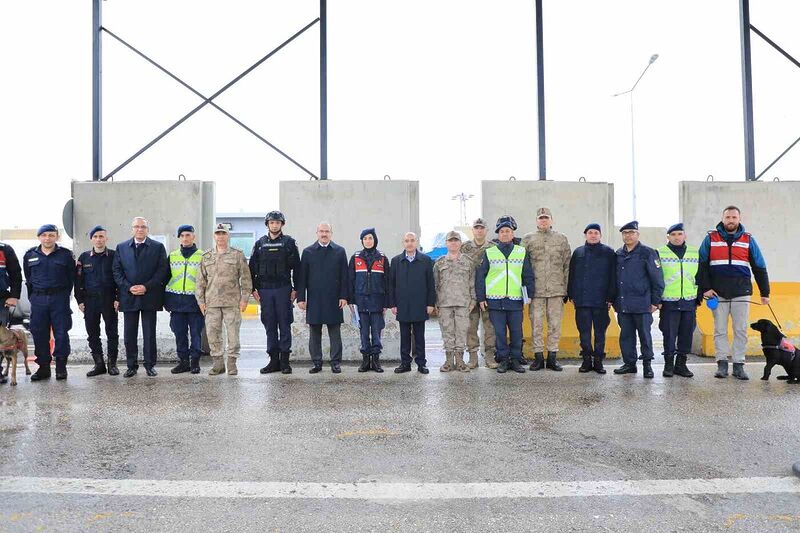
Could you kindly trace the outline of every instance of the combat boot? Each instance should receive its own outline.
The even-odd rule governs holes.
[[[718,366],[717,372],[714,375],[715,378],[728,378],[728,360],[720,360],[716,362]]]
[[[523,365],[521,361],[515,358],[511,358],[510,361],[510,369],[517,373],[525,373],[526,369],[524,365]]]
[[[550,370],[557,371],[562,371],[563,367],[556,361],[557,355],[557,351],[548,351],[547,359],[546,362],[545,367]]]
[[[228,372],[227,370],[228,375],[238,375],[237,361],[237,357],[228,356],[227,361],[227,366]]]
[[[265,374],[272,373],[280,371],[280,362],[279,358],[278,353],[269,353],[268,351],[269,360],[268,364],[264,367],[260,369],[260,374]]]
[[[67,368],[66,363],[67,363],[66,358],[56,358],[56,380],[66,380],[68,376]]]
[[[39,381],[49,380],[51,377],[51,370],[49,364],[47,365],[41,365],[31,376],[30,380],[34,382]]]
[[[470,372],[470,367],[464,362],[463,357],[463,351],[459,352],[454,352],[454,360],[455,366],[454,364],[455,369],[461,372]]]
[[[369,371],[371,368],[371,364],[370,355],[368,354],[362,354],[362,363],[359,367],[357,371],[362,373]]]
[[[104,374],[108,371],[107,370],[103,358],[103,353],[99,354],[92,354],[93,359],[95,364],[93,368],[85,374],[87,377],[91,377]]]
[[[506,373],[509,369],[511,365],[509,359],[505,359],[501,361],[500,361],[496,369],[498,373]]]
[[[664,354],[664,368],[662,373],[663,377],[673,377],[674,373],[674,365],[675,357],[672,355],[668,355]]]
[[[286,375],[292,373],[292,369],[289,362],[290,352],[288,351],[286,352],[280,352],[280,369],[282,374]]]
[[[732,376],[740,380],[749,380],[749,377],[745,371],[744,367],[744,363],[733,363],[733,367]]]
[[[192,369],[188,359],[180,359],[177,365],[169,371],[173,374],[176,374],[188,372]]]
[[[607,373],[603,366],[603,361],[605,357],[605,353],[602,353],[593,355],[593,365],[592,369],[597,373],[602,375]]]
[[[534,355],[534,361],[530,366],[530,370],[534,371],[538,371],[544,368],[545,365],[544,360],[544,356],[542,352],[536,352]]]
[[[200,358],[198,357],[193,357],[190,361],[190,372],[193,374],[199,374],[201,369],[200,368]]]
[[[213,363],[212,367],[207,374],[211,375],[215,375],[224,374],[225,370],[224,358],[221,356],[217,357],[212,357]]]
[[[467,364],[470,369],[474,369],[478,367],[478,356],[477,352],[469,352],[469,357],[468,362]]]
[[[650,360],[644,360],[642,365],[643,367],[643,377],[647,379],[651,379],[654,378],[654,373],[652,369],[651,362]]]
[[[687,355],[677,355],[674,370],[674,374],[679,376],[692,378],[694,374],[689,370],[686,364],[687,360]]]
[[[498,368],[498,363],[497,363],[494,355],[488,355],[484,354],[484,356],[485,366],[490,369],[494,369]]]
[[[439,368],[440,372],[449,372],[455,370],[454,355],[452,352],[445,352],[445,360],[444,364]]]
[[[108,359],[108,368],[107,370],[109,375],[115,376],[119,375],[119,370],[116,364],[117,360],[117,355],[109,354]]]
[[[378,373],[383,373],[384,371],[380,363],[380,353],[374,353],[371,358],[372,370]]]
[[[582,357],[583,361],[579,369],[579,373],[586,373],[590,372],[593,368],[592,362],[592,358],[589,354],[582,352]]]

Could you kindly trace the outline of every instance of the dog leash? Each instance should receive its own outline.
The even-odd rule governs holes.
[[[766,305],[769,309],[772,315],[776,322],[776,326],[780,326],[781,323],[769,302],[767,304],[763,304],[760,302],[750,300],[746,301],[742,300],[724,300],[718,298],[719,303],[747,303],[761,306]]]

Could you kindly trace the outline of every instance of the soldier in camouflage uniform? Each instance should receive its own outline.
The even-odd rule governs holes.
[[[530,314],[535,359],[530,368],[535,371],[545,368],[560,372],[562,368],[556,359],[560,339],[563,307],[567,299],[567,290],[571,250],[566,236],[552,229],[552,213],[548,207],[540,207],[537,211],[537,230],[523,236],[522,244],[526,249],[535,273],[535,294],[531,295]],[[545,345],[543,335],[545,316],[548,325],[547,338],[547,359],[545,363],[543,352]]]
[[[436,306],[438,310],[440,327],[442,331],[446,360],[439,371],[446,372],[453,370],[466,371],[471,370],[462,359],[466,345],[466,335],[469,324],[469,315],[475,306],[475,265],[469,257],[461,253],[461,238],[459,232],[451,231],[446,236],[448,253],[436,260],[433,270],[437,299]]]
[[[469,353],[469,360],[468,365],[470,369],[478,367],[478,352],[480,348],[480,340],[478,335],[479,323],[483,324],[483,339],[484,345],[483,356],[487,368],[496,369],[498,365],[495,359],[495,332],[489,317],[489,312],[476,305],[469,315],[470,322],[467,332],[467,349]],[[485,250],[497,245],[486,238],[486,224],[483,218],[477,218],[473,223],[473,239],[463,243],[461,247],[461,253],[467,255],[473,262],[476,268],[481,263]]]
[[[217,224],[214,233],[215,247],[202,255],[195,294],[201,311],[205,316],[205,326],[214,367],[209,371],[209,375],[217,375],[226,372],[224,355],[227,351],[228,375],[238,374],[236,363],[240,351],[239,332],[241,324],[241,314],[246,308],[252,289],[251,274],[243,252],[229,246],[229,230],[222,224]],[[227,337],[227,350],[224,349],[223,326]]]

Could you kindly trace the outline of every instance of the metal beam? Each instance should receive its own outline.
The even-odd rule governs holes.
[[[538,114],[538,160],[539,180],[546,180],[546,155],[545,110],[544,58],[543,41],[543,35],[542,0],[535,0],[536,22],[537,69],[537,92]]]
[[[92,181],[99,181],[102,177],[102,56],[101,39],[102,15],[101,8],[102,0],[93,0],[92,42],[93,46],[92,69]]]
[[[327,63],[327,4],[326,0],[320,0],[320,108],[320,179],[326,180],[328,175],[327,166]]]
[[[743,112],[745,155],[745,177],[748,182],[756,179],[755,170],[754,138],[753,105],[751,62],[750,22],[749,0],[739,0],[740,14],[740,30],[742,77]]]

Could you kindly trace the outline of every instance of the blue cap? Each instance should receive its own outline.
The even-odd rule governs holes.
[[[97,225],[90,229],[87,234],[90,239],[94,236],[93,235],[99,231],[107,231],[104,227],[100,225]]]
[[[195,229],[192,225],[184,224],[185,225],[180,225],[177,230],[177,237],[180,237],[183,232],[186,232],[195,233]]]
[[[628,230],[634,230],[638,231],[639,230],[639,226],[638,221],[633,221],[629,222],[620,228],[620,232],[622,232]]]
[[[37,231],[37,237],[41,235],[42,233],[47,232],[54,232],[58,233],[58,229],[56,225],[52,224],[45,224],[40,227]]]
[[[667,229],[667,234],[669,234],[675,231],[684,231],[684,228],[683,223],[678,223],[671,226]]]
[[[596,230],[601,233],[601,227],[599,223],[589,223],[585,228],[583,232],[585,234],[590,230]]]
[[[504,227],[507,227],[514,231],[518,228],[515,220],[512,216],[508,215],[504,215],[497,219],[495,233],[499,233],[500,229]]]

